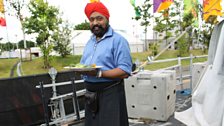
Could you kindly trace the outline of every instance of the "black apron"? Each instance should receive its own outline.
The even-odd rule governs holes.
[[[91,84],[87,82],[86,85],[87,93],[88,91],[93,92],[97,92],[97,98],[96,100],[98,104],[95,104],[95,101],[86,101],[85,108],[85,126],[129,126],[128,119],[127,111],[125,94],[124,87],[124,83],[125,82],[121,81],[119,82],[99,83]],[[94,95],[91,94],[89,95],[95,97]],[[97,108],[94,107],[98,106],[97,107]]]

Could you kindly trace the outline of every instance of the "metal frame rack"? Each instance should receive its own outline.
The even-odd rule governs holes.
[[[53,125],[60,125],[68,122],[77,121],[81,121],[82,118],[84,118],[84,110],[79,111],[81,110],[79,108],[78,97],[83,96],[86,90],[85,89],[77,91],[76,90],[76,84],[78,83],[82,83],[85,81],[81,80],[75,80],[75,78],[71,79],[71,81],[63,82],[59,83],[55,83],[54,79],[53,81],[52,79],[52,84],[43,84],[43,82],[40,82],[40,85],[36,86],[36,88],[40,88],[43,105],[44,110],[45,124],[40,125],[43,126],[48,125],[46,126]],[[71,84],[72,84],[72,92],[70,93],[59,95],[55,94],[56,91],[56,87],[61,86],[67,85]],[[64,102],[65,100],[69,100],[67,99],[72,99],[73,106],[74,110],[74,113],[66,115],[65,111]],[[46,88],[52,88],[54,93],[53,92],[53,96],[50,99],[50,104],[47,104],[46,101],[44,89]],[[49,121],[48,110],[48,105],[50,108],[50,110],[52,114],[50,119]]]

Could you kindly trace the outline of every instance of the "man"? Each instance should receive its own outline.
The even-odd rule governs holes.
[[[85,95],[86,97],[85,120],[85,126],[128,126],[128,118],[127,114],[126,101],[124,89],[124,84],[123,79],[128,77],[131,73],[132,67],[132,62],[129,45],[126,39],[114,31],[109,24],[109,19],[110,15],[108,10],[103,3],[99,2],[92,3],[88,3],[85,8],[85,13],[89,20],[90,24],[90,29],[93,34],[87,43],[85,47],[83,55],[80,62],[81,64],[90,65],[95,64],[98,66],[103,66],[96,72],[90,72],[83,75],[84,80],[87,91]]]

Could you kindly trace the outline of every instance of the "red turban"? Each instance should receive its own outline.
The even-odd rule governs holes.
[[[100,2],[95,2],[91,3],[88,3],[85,8],[85,13],[89,20],[91,14],[94,12],[98,12],[103,15],[109,20],[110,15],[108,10],[104,4]]]

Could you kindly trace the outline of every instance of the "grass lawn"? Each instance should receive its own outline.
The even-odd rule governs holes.
[[[48,71],[48,69],[43,69],[43,62],[42,58],[37,58],[30,61],[28,61],[22,62],[21,68],[22,66],[22,71],[23,75],[31,75],[36,74],[47,73]],[[65,58],[60,57],[56,57],[56,56],[52,58],[51,63],[52,67],[53,67],[58,71],[66,71],[67,69],[62,68],[71,64],[74,64],[79,63],[81,56],[79,55],[75,55],[77,56],[69,56]],[[0,59],[1,60],[0,65],[0,78],[9,77],[11,68],[18,60],[19,59]],[[161,63],[151,64],[146,66],[145,69],[152,70],[154,70],[164,68],[178,64],[177,63],[177,61],[170,61],[172,62]],[[148,56],[152,53],[149,52],[144,52],[140,53],[132,53],[132,58],[134,63],[136,59],[138,59],[142,62],[146,61]],[[178,52],[174,50],[169,50],[165,52],[156,60],[175,58],[176,58],[178,54]],[[194,56],[199,55],[207,55],[200,50],[193,50],[189,53],[192,53]],[[201,58],[199,59],[195,59],[192,61],[197,62],[203,62],[207,60],[207,58]],[[189,65],[189,60],[183,60],[182,62],[184,66]]]
[[[20,60],[16,58],[14,59],[0,59],[0,78],[9,78],[10,76],[11,69],[13,68],[14,64],[15,64]]]
[[[178,64],[178,61],[169,61],[171,62],[159,63],[154,64],[146,65],[144,69],[149,70],[155,70],[164,68],[176,65]],[[168,50],[166,51],[157,58],[156,60],[160,60],[173,58],[177,58],[178,56],[178,51],[176,50]],[[148,57],[150,53],[144,52],[146,53],[141,53],[137,54],[133,53],[132,55],[133,59],[134,62],[137,58],[142,62],[143,62],[147,60],[147,55]],[[193,56],[206,55],[208,54],[206,52],[206,54],[201,50],[191,50],[188,55],[185,56],[188,57],[190,56],[191,53]],[[199,58],[197,59],[193,59],[193,62],[203,62],[207,61],[207,58]],[[190,60],[182,60],[182,65],[185,66],[189,65],[190,64]]]
[[[27,62],[23,62],[22,64],[22,68],[24,75],[29,75],[41,73],[47,73],[48,71],[48,69],[43,69],[43,60],[40,56],[40,58],[33,59],[32,61]],[[71,64],[75,64],[80,62],[81,56],[69,56],[65,58],[59,57],[55,57],[57,56],[53,57],[52,58],[51,63],[52,67],[53,67],[58,71],[63,71],[68,70],[63,68],[63,67],[68,66]],[[33,67],[30,67],[31,66]]]

